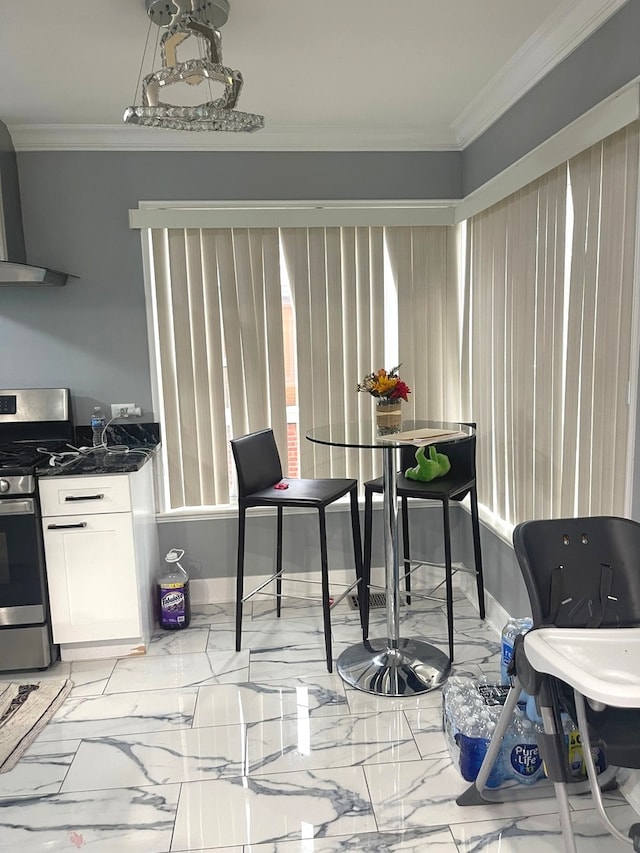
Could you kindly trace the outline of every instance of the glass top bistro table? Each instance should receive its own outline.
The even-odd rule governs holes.
[[[350,647],[341,654],[337,662],[338,672],[345,682],[362,691],[386,696],[407,696],[427,692],[441,686],[451,671],[451,661],[443,651],[422,639],[400,638],[399,617],[399,578],[396,474],[398,470],[398,449],[409,444],[443,443],[462,439],[473,434],[473,428],[461,423],[424,420],[403,421],[400,433],[381,435],[374,421],[342,423],[316,427],[307,431],[306,438],[310,441],[331,446],[380,450],[383,455],[383,499],[387,637],[378,639],[368,639],[362,643]]]

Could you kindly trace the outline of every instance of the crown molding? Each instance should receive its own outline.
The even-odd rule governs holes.
[[[255,133],[199,133],[135,127],[126,124],[102,125],[8,125],[15,151],[78,150],[235,151],[461,151],[486,130],[548,73],[630,0],[566,0],[522,46],[478,94],[449,127],[389,126],[333,126],[323,125],[269,126]]]
[[[9,131],[16,151],[72,150],[141,150],[170,151],[174,150],[207,151],[394,151],[458,150],[451,128],[388,127],[302,126],[267,127],[255,133],[216,133],[177,131],[163,129],[135,127],[123,125],[9,125]]]
[[[550,71],[564,59],[622,7],[629,0],[566,0],[522,46],[478,94],[452,124],[452,131],[458,147],[463,149],[476,139]]]

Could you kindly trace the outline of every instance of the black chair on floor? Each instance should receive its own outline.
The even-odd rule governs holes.
[[[276,488],[283,476],[279,453],[272,430],[266,429],[230,440],[237,472],[239,521],[238,529],[236,616],[236,650],[240,651],[241,643],[243,603],[262,590],[271,581],[276,581],[276,613],[280,618],[282,593],[282,551],[283,509],[288,508],[312,508],[318,511],[319,519],[322,604],[327,668],[331,673],[333,669],[330,610],[362,582],[362,554],[357,492],[357,480],[332,478],[302,479],[286,479],[287,489]],[[243,594],[244,576],[246,510],[253,507],[272,507],[277,509],[276,571],[269,579],[246,595]],[[325,507],[350,494],[351,521],[356,579],[335,601],[330,600],[327,549]],[[290,575],[289,580],[296,580],[295,575]],[[362,594],[357,597],[362,602]]]
[[[409,521],[409,499],[436,500],[442,502],[444,542],[446,600],[449,654],[452,661],[454,657],[453,633],[454,629],[453,604],[453,575],[450,524],[450,501],[459,502],[470,494],[470,503],[476,580],[480,618],[485,619],[485,602],[476,481],[476,438],[475,434],[454,442],[445,442],[435,449],[447,455],[451,463],[450,471],[443,477],[427,482],[414,481],[405,477],[403,472],[416,465],[415,453],[417,448],[413,444],[400,449],[401,469],[397,476],[397,494],[401,501],[401,519],[403,539],[403,570],[401,574],[404,578],[408,604],[411,600],[411,574],[421,566],[426,565],[426,561],[412,560],[410,550]],[[383,479],[379,478],[365,483],[364,555],[363,566],[364,575],[363,590],[367,591],[370,584],[373,493],[383,493]],[[369,613],[369,596],[365,595],[362,607],[363,630],[368,637]],[[466,423],[475,429],[476,424],[471,421]]]
[[[640,687],[637,676],[640,653],[640,523],[619,517],[598,516],[578,518],[528,521],[517,525],[513,534],[514,549],[529,597],[534,626],[527,634],[516,638],[511,668],[512,686],[476,781],[457,801],[459,805],[475,805],[508,800],[508,791],[485,792],[485,784],[522,689],[534,697],[545,730],[538,735],[538,744],[547,774],[555,790],[567,853],[576,853],[568,791],[585,783],[576,782],[569,764],[561,717],[566,712],[578,728],[590,789],[597,812],[610,834],[640,850],[640,824],[631,825],[628,837],[613,825],[603,805],[601,791],[615,784],[616,768],[640,769]],[[608,767],[598,776],[591,750],[602,748]],[[537,795],[549,796],[548,790]]]

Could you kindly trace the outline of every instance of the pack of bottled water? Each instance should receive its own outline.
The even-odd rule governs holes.
[[[477,777],[510,687],[466,677],[450,677],[443,688],[443,727],[451,760],[466,781],[473,782]],[[517,705],[486,784],[490,788],[512,785],[530,785],[546,778],[536,735],[543,730],[533,697],[528,697],[528,701]],[[563,712],[561,716],[571,778],[577,781],[585,778],[586,772],[579,732],[569,716]],[[592,747],[592,753],[597,772],[601,773],[607,767],[604,751],[599,747]]]
[[[471,782],[476,779],[501,712],[508,690],[505,685],[494,685],[469,678],[453,677],[448,680],[443,689],[443,726],[451,758],[465,780]],[[545,776],[537,741],[535,728],[540,725],[528,719],[524,709],[518,706],[504,737],[501,747],[486,784],[492,789],[508,784],[533,784]]]

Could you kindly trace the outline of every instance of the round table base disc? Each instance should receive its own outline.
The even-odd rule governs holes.
[[[398,641],[397,648],[391,650],[387,638],[368,640],[364,643],[345,650],[338,659],[337,664],[338,673],[346,683],[359,690],[373,694],[399,697],[419,694],[439,688],[447,679],[451,670],[451,663],[449,657],[439,649],[428,643],[420,640],[402,639]]]

